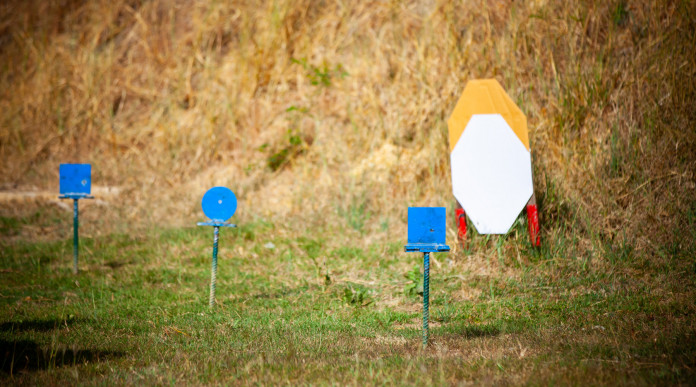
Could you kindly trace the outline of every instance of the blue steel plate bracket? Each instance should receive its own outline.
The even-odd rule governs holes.
[[[91,195],[87,194],[77,193],[65,193],[67,194],[62,194],[57,197],[60,199],[94,199],[95,197]]]
[[[405,245],[405,252],[449,252],[451,248],[447,245],[437,244],[412,244],[408,243],[410,244]]]
[[[236,226],[238,225],[225,222],[213,221],[210,221],[206,222],[198,222],[197,225],[200,226],[204,226],[223,227],[238,227]]]

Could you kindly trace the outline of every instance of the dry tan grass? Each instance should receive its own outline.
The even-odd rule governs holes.
[[[95,184],[122,187],[122,195],[108,200],[117,210],[100,213],[114,223],[146,228],[154,221],[186,226],[201,217],[197,201],[211,185],[228,185],[239,195],[241,221],[267,216],[312,227],[337,222],[337,213],[357,203],[393,224],[386,238],[399,237],[405,205],[452,205],[445,122],[468,78],[496,77],[529,117],[537,192],[541,200],[545,239],[563,225],[575,227],[581,245],[591,249],[592,239],[609,240],[628,238],[640,249],[675,239],[672,231],[684,225],[684,214],[693,204],[696,166],[694,33],[694,2],[613,2],[485,1],[359,2],[267,1],[205,2],[183,1],[6,1],[0,8],[0,156],[5,170],[0,183],[6,190],[55,190],[59,162],[92,162]],[[297,135],[302,141],[277,171],[268,167],[270,156],[290,146],[290,135]]]

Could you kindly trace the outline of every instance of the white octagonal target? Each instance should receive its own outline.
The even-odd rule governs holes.
[[[506,234],[533,193],[533,188],[530,153],[500,114],[475,114],[471,118],[451,153],[451,161],[453,192],[455,197],[462,206],[480,234]]]

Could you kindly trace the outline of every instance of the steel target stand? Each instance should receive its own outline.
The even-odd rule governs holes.
[[[423,280],[423,339],[422,337],[423,348],[427,348],[429,337],[429,291],[430,253],[435,252],[446,252],[450,251],[450,247],[446,243],[446,211],[444,207],[408,207],[408,242],[405,246],[405,252],[422,252],[424,269]]]
[[[236,197],[232,191],[225,187],[213,187],[206,192],[201,203],[203,211],[210,220],[206,222],[200,222],[196,224],[199,226],[210,226],[214,227],[213,251],[212,260],[209,305],[210,310],[214,307],[215,303],[217,268],[217,262],[219,235],[219,231],[220,227],[238,227],[234,224],[228,223],[227,220],[233,216],[237,207],[237,201]]]
[[[60,182],[60,192],[59,199],[73,199],[73,273],[78,274],[79,236],[79,216],[78,201],[81,199],[95,199],[90,195],[91,191],[91,164],[61,164],[59,168]]]

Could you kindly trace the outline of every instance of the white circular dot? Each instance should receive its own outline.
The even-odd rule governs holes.
[[[220,200],[222,199],[218,200],[218,204],[222,204],[222,200]]]

